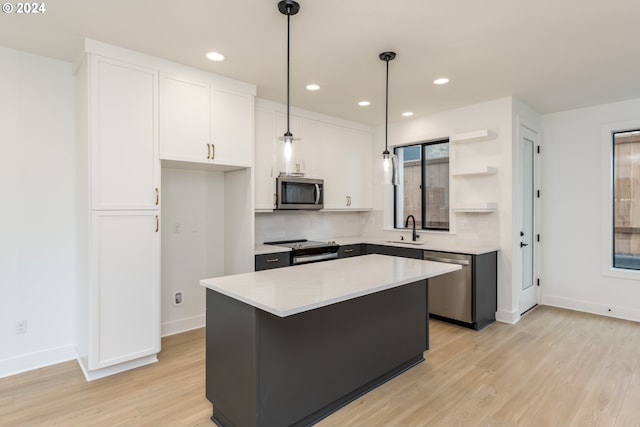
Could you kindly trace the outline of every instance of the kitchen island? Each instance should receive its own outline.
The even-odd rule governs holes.
[[[206,396],[213,405],[213,421],[220,426],[276,426],[312,424],[359,396],[424,360],[423,353],[428,347],[427,278],[461,269],[456,265],[381,255],[367,255],[359,257],[201,280],[201,284],[207,288],[206,345]]]

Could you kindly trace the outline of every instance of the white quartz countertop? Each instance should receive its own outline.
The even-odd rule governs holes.
[[[298,265],[290,267],[226,276],[201,280],[201,285],[235,299],[278,316],[284,317],[370,294],[461,269],[460,265],[373,254],[324,262]]]

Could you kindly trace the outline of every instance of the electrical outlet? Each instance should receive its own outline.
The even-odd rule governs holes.
[[[16,326],[15,333],[18,334],[26,334],[27,332],[27,320],[23,320],[16,322],[15,328]]]
[[[174,293],[174,298],[173,305],[176,306],[181,306],[183,303],[183,293],[180,291]]]
[[[181,232],[181,224],[179,223],[174,223],[173,226],[173,233],[176,234],[180,234]]]

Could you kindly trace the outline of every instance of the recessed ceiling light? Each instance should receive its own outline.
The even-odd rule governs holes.
[[[207,58],[212,61],[219,62],[224,61],[225,57],[224,55],[218,52],[210,52],[206,54],[206,56]]]
[[[308,84],[306,87],[307,90],[312,91],[316,91],[320,89],[320,86],[316,84]]]
[[[414,113],[409,111],[408,112],[404,112],[403,111],[402,116],[407,117],[409,117],[413,115]]]
[[[435,80],[434,79],[434,84],[439,85],[443,85],[449,83],[450,80],[448,78],[444,77],[443,78],[439,78]]]
[[[362,106],[369,106],[371,103],[368,101],[364,100],[357,103],[359,104],[357,105]]]

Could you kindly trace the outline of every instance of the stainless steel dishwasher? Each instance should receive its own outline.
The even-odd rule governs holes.
[[[472,256],[470,255],[430,251],[424,251],[424,260],[456,264],[462,265],[462,269],[428,279],[428,295],[429,313],[468,324],[472,323]]]

